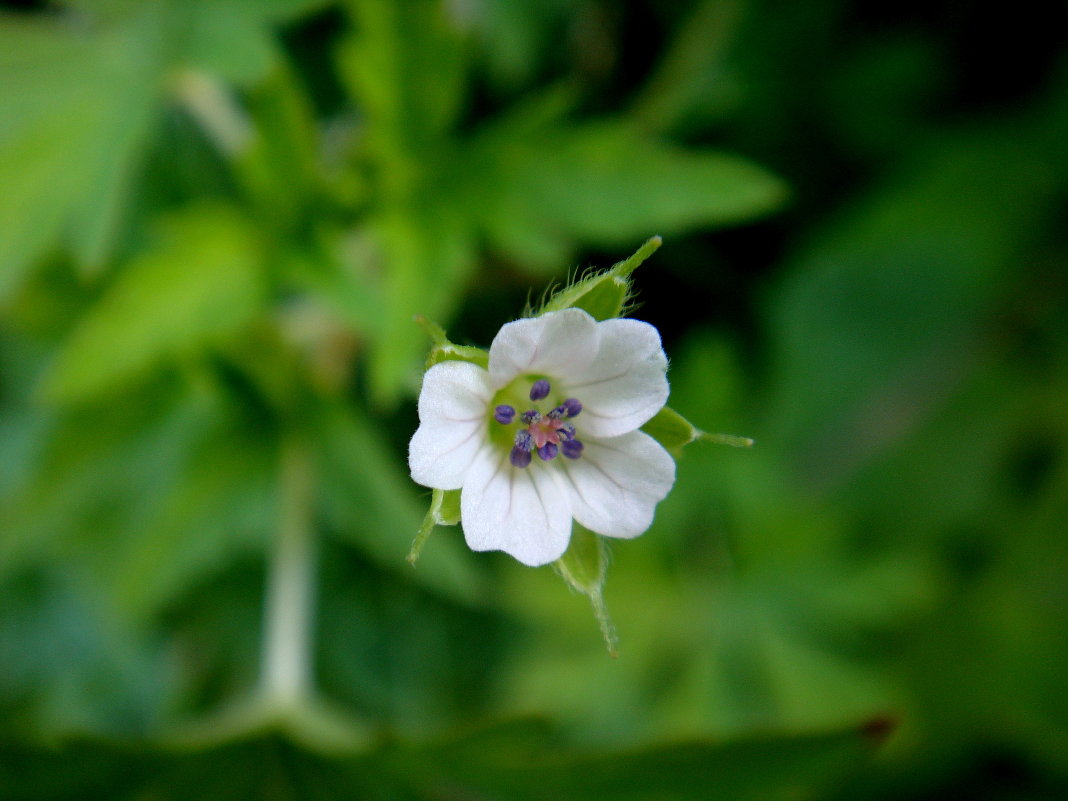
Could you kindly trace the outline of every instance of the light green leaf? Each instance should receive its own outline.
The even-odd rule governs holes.
[[[224,206],[201,206],[187,209],[163,221],[153,244],[131,262],[101,298],[78,323],[46,378],[43,387],[46,396],[63,402],[84,399],[104,394],[169,360],[193,355],[234,334],[249,322],[262,307],[264,295],[260,272],[262,256],[253,229],[236,211]]]
[[[370,373],[376,400],[387,403],[395,400],[401,386],[415,384],[416,375],[413,369],[424,345],[424,335],[412,321],[418,314],[439,319],[449,314],[456,303],[460,287],[475,266],[475,242],[458,211],[432,200],[426,204],[394,209],[371,222],[385,268],[381,286],[385,318],[380,329],[374,335]]]
[[[172,9],[178,14],[176,23],[186,32],[180,61],[241,85],[249,85],[263,78],[280,58],[280,49],[272,24],[278,21],[294,18],[316,7],[326,5],[326,0],[171,0]]]
[[[339,54],[339,71],[344,85],[366,116],[367,126],[361,140],[362,152],[374,170],[379,209],[367,224],[381,268],[380,295],[387,316],[375,337],[370,370],[372,388],[379,403],[393,402],[404,385],[413,383],[412,367],[422,339],[410,322],[417,313],[440,319],[452,311],[458,291],[474,266],[475,243],[467,209],[457,203],[455,183],[447,172],[458,163],[446,137],[458,113],[463,94],[466,64],[460,35],[443,4],[429,0],[395,4],[386,0],[353,0],[349,4],[357,32],[343,42]]]
[[[163,67],[159,54],[160,18],[151,8],[122,26],[95,35],[72,26],[0,17],[0,187],[0,297],[19,285],[25,272],[66,233],[79,263],[88,271],[97,270],[110,254],[131,181],[151,123]]]
[[[472,208],[481,213],[480,221],[495,245],[522,262],[531,263],[531,254],[560,259],[571,241],[581,240],[610,247],[624,244],[652,229],[667,234],[703,227],[740,223],[774,210],[785,198],[785,186],[770,173],[740,157],[717,152],[688,150],[642,136],[620,123],[602,122],[570,128],[551,127],[522,139],[489,131],[475,146],[469,157],[469,170],[480,176]],[[556,251],[535,244],[541,239],[557,243]],[[505,119],[500,130],[509,130]],[[559,263],[541,265],[558,268]]]
[[[358,101],[368,120],[368,143],[378,158],[397,172],[383,177],[390,193],[411,190],[408,180],[418,168],[412,157],[436,146],[436,140],[449,129],[459,111],[464,89],[465,59],[459,32],[445,11],[445,4],[430,0],[410,0],[401,4],[388,0],[350,0],[348,5],[355,22],[356,34],[344,42],[339,52],[340,76],[352,97]]]

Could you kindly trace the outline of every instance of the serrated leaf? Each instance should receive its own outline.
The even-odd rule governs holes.
[[[100,267],[110,253],[128,189],[152,121],[163,65],[159,55],[160,17],[151,9],[121,26],[98,34],[55,23],[29,22],[0,16],[0,184],[5,189],[0,195],[0,297],[12,290],[37,260],[67,234],[78,261],[88,273]]]
[[[506,120],[501,126],[502,136],[491,130],[475,146],[469,157],[469,170],[481,178],[475,190],[481,223],[494,243],[521,262],[530,263],[530,242],[542,238],[560,243],[581,240],[605,246],[621,245],[654,229],[664,234],[742,222],[774,210],[786,197],[783,183],[765,170],[740,157],[718,152],[689,150],[645,137],[620,123],[605,122],[567,128],[557,125],[521,139],[511,134]]]
[[[351,95],[365,111],[369,124],[367,136],[379,159],[391,165],[397,172],[384,178],[390,187],[403,192],[415,167],[410,158],[433,144],[435,139],[447,130],[457,115],[464,90],[465,58],[459,33],[443,4],[430,0],[411,0],[402,4],[383,0],[352,0],[347,4],[355,22],[356,33],[342,43],[338,59],[340,76]]]
[[[262,306],[264,294],[260,272],[261,255],[254,231],[238,212],[225,206],[199,206],[177,213],[161,223],[155,242],[128,265],[114,283],[80,321],[61,350],[42,387],[46,397],[65,402],[95,397],[117,388],[170,359],[194,355],[232,335],[249,323]]]

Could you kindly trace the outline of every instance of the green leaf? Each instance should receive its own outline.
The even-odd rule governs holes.
[[[518,138],[505,120],[479,138],[467,158],[468,170],[479,177],[472,206],[493,243],[520,262],[531,263],[532,254],[549,263],[534,266],[558,267],[570,243],[579,240],[605,246],[623,245],[653,229],[665,235],[710,226],[740,223],[776,209],[786,197],[784,184],[765,170],[737,156],[717,152],[689,150],[642,136],[621,123],[603,122],[568,128],[557,125]],[[556,243],[555,250],[538,243],[542,240]]]
[[[317,412],[318,444],[322,501],[325,515],[337,536],[358,547],[368,557],[387,569],[395,571],[407,566],[403,558],[409,547],[412,534],[419,524],[419,507],[409,479],[398,467],[396,456],[375,431],[372,422],[359,414],[331,405]],[[441,594],[468,603],[479,597],[482,587],[465,545],[455,539],[442,538],[423,554],[419,571],[405,571],[405,576]]]
[[[794,455],[799,473],[826,488],[848,485],[855,470],[942,402],[976,357],[974,330],[1004,301],[1005,281],[1019,269],[1019,254],[1050,216],[1057,183],[1051,178],[1053,160],[1043,155],[1036,136],[1025,129],[971,132],[923,149],[886,182],[845,205],[792,260],[770,308],[771,332],[778,345],[772,387],[782,401],[770,418],[771,436]],[[891,425],[885,424],[887,403],[903,411]]]
[[[381,328],[374,335],[370,374],[376,400],[385,403],[394,402],[401,387],[414,382],[413,368],[423,345],[423,335],[412,321],[418,314],[438,319],[449,314],[457,302],[459,290],[475,264],[475,242],[458,211],[441,202],[439,198],[408,207],[397,207],[370,222],[374,238],[385,269],[381,284],[384,316]]]
[[[411,0],[401,3],[384,0],[350,0],[347,5],[354,19],[356,34],[343,42],[338,55],[340,76],[352,97],[360,104],[368,122],[368,143],[378,160],[396,172],[383,176],[388,194],[404,193],[412,188],[409,181],[420,168],[412,158],[437,146],[436,140],[450,128],[458,113],[464,90],[465,61],[461,38],[453,20],[446,12],[445,5],[434,0]]]
[[[57,801],[74,797],[151,798],[168,801],[195,797],[204,801],[288,797],[297,788],[312,788],[306,797],[327,801],[356,798],[403,799],[479,798],[514,801],[587,801],[598,798],[628,801],[802,801],[829,796],[850,773],[869,762],[874,738],[860,729],[714,743],[699,739],[613,751],[569,751],[561,747],[559,733],[538,722],[521,721],[427,744],[387,742],[372,750],[327,749],[316,752],[298,745],[293,732],[266,721],[252,736],[200,750],[161,747],[150,743],[77,738],[52,747],[0,742],[0,782],[12,796],[29,801]]]
[[[80,265],[89,273],[100,268],[111,253],[128,194],[153,117],[163,65],[159,55],[160,17],[150,8],[121,26],[96,35],[74,26],[0,17],[0,187],[0,298],[19,285],[25,273],[66,234]]]
[[[416,752],[422,769],[418,786],[424,790],[420,797],[433,797],[438,787],[465,787],[471,795],[520,801],[548,799],[583,801],[600,798],[616,801],[704,801],[710,797],[720,801],[798,801],[823,797],[868,760],[878,739],[859,729],[819,734],[758,737],[723,743],[695,740],[599,753],[563,751],[543,726],[540,730],[529,724],[485,731],[438,749]]]
[[[112,391],[165,362],[197,354],[244,328],[262,307],[264,294],[260,272],[262,258],[254,231],[244,218],[230,207],[213,205],[191,207],[164,220],[152,245],[132,261],[78,324],[59,354],[42,387],[47,397],[61,401],[83,400]]]
[[[574,522],[570,543],[567,550],[554,564],[561,577],[574,589],[589,599],[609,653],[615,658],[617,637],[604,603],[603,590],[607,574],[607,548],[602,537]]]
[[[183,26],[185,35],[181,61],[238,84],[248,85],[262,79],[279,59],[280,50],[272,25],[277,22],[294,18],[317,7],[327,5],[325,0],[172,0],[172,7],[179,15],[177,24]]]

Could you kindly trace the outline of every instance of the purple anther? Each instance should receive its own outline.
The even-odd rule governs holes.
[[[575,398],[568,398],[563,402],[562,407],[568,417],[575,417],[579,415],[582,410],[583,406],[579,400]]]
[[[576,432],[575,426],[569,423],[564,425],[559,429],[558,433],[561,440],[566,441],[574,439]]]
[[[516,446],[510,451],[510,461],[512,465],[518,468],[525,468],[531,463],[532,455],[530,451]]]
[[[522,412],[521,419],[524,424],[532,424],[541,420],[541,414],[536,410],[532,409]]]
[[[528,453],[534,449],[534,439],[532,434],[526,429],[522,429],[516,432],[514,443],[515,448],[527,451]]]
[[[538,456],[544,461],[550,461],[556,457],[558,452],[558,446],[552,443],[547,443],[538,449]]]
[[[582,454],[584,446],[582,442],[576,439],[572,438],[561,443],[561,449],[564,456],[570,459],[578,459]]]
[[[494,419],[499,423],[506,425],[511,424],[516,413],[515,409],[509,405],[504,404],[496,406],[494,413]]]
[[[550,383],[546,380],[540,379],[535,381],[530,390],[529,396],[531,401],[537,401],[547,397],[551,389]]]
[[[566,412],[563,406],[559,406],[549,411],[546,415],[549,419],[559,420],[566,416]]]

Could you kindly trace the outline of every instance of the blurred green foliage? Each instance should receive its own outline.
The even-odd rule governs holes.
[[[1068,13],[1062,4],[1019,14],[945,2],[870,8],[841,1],[675,0],[671,2],[358,0],[73,0],[18,4],[0,17],[0,798],[228,798],[1053,799],[1068,796],[1068,238],[1062,221],[1068,197]],[[703,429],[753,435],[749,452],[690,443],[680,457],[677,483],[646,536],[611,548],[605,597],[620,635],[619,659],[608,659],[586,601],[550,572],[466,551],[456,528],[436,531],[414,570],[403,559],[430,497],[407,478],[405,452],[427,340],[414,314],[445,322],[456,341],[482,345],[529,300],[588,264],[606,267],[658,232],[667,244],[637,274],[641,317],[661,327],[671,360],[672,406]],[[313,615],[291,628],[284,610]]]

